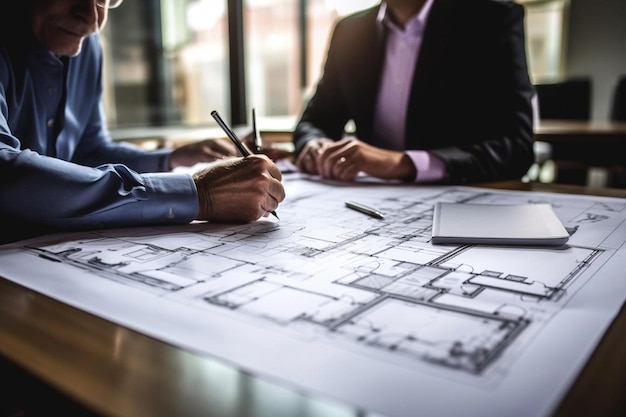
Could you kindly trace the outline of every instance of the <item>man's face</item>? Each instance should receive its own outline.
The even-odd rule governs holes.
[[[32,27],[35,37],[50,51],[58,55],[69,56],[75,56],[80,52],[84,38],[100,29],[105,24],[107,13],[107,7],[103,8],[96,5],[96,0],[34,0]]]

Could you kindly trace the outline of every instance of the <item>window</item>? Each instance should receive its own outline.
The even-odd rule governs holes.
[[[180,0],[127,1],[118,9],[111,10],[108,22],[103,33],[103,45],[105,52],[105,103],[109,125],[116,127],[185,124],[193,125],[205,123],[210,112],[205,109],[224,108],[229,102],[228,51],[227,27],[225,0],[204,0],[200,1]]]
[[[139,2],[125,2],[121,8],[112,10],[102,35],[105,54],[105,92],[104,99],[109,124],[113,127],[174,125],[214,125],[210,111],[217,109],[228,120],[241,119],[241,115],[231,115],[231,102],[246,102],[244,120],[253,106],[259,117],[279,121],[279,125],[289,127],[301,109],[305,95],[311,92],[320,75],[331,31],[338,17],[377,4],[377,0],[215,0],[151,0]],[[245,80],[242,88],[231,76],[231,46],[243,39],[243,54],[232,58],[241,61]],[[241,6],[241,30],[233,32],[229,22],[229,9],[235,14]]]
[[[518,2],[525,6],[526,14],[526,37],[528,61],[531,80],[535,83],[544,82],[558,79],[562,77],[564,56],[565,33],[569,0],[518,0]]]
[[[342,16],[376,5],[380,0],[147,0],[126,2],[118,9],[112,10],[103,34],[105,54],[105,103],[109,124],[113,127],[180,125],[216,125],[209,113],[216,109],[233,124],[248,123],[251,108],[255,108],[262,127],[272,122],[283,128],[292,128],[305,100],[313,90],[321,74],[330,35],[336,20]],[[529,62],[533,80],[558,77],[561,71],[564,16],[568,0],[519,0],[527,9],[527,41]]]

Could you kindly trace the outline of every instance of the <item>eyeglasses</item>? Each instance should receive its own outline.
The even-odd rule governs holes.
[[[106,8],[111,9],[119,7],[123,1],[124,0],[96,0],[96,5],[101,8]]]

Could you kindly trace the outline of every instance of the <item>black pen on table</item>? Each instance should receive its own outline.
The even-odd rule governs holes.
[[[244,157],[251,155],[250,151],[245,147],[241,141],[234,132],[223,120],[219,114],[216,110],[211,112],[211,115],[226,134],[231,141],[233,142],[240,152]],[[279,219],[275,211],[271,211],[271,214],[275,216],[278,220]]]
[[[375,218],[382,219],[384,219],[384,215],[379,211],[377,210],[364,205],[363,204],[352,201],[346,201],[345,204],[347,207],[352,209],[363,213]]]

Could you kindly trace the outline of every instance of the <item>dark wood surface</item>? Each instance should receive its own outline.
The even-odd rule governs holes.
[[[115,324],[0,278],[0,358],[19,368],[63,397],[69,404],[56,400],[51,404],[64,410],[84,410],[98,416],[172,416],[240,417],[265,416],[290,417],[302,415],[302,410],[309,410],[303,415],[345,417],[358,415],[356,409],[321,398],[317,398],[250,375],[210,357],[192,353]],[[38,402],[52,396],[48,391],[27,392],[25,404],[17,404],[18,408],[35,408],[38,412],[42,407]],[[10,392],[17,376],[0,373],[4,388],[0,388],[0,394]],[[48,409],[43,416],[62,415]],[[0,395],[0,409],[7,398]],[[30,386],[20,387],[30,390]]]
[[[561,141],[585,141],[592,139],[611,141],[626,141],[626,122],[596,121],[562,120],[543,120],[539,122],[536,131],[536,136],[541,140],[550,140],[554,142]]]
[[[499,182],[492,182],[473,185],[484,188],[489,188],[507,190],[515,190],[539,192],[559,193],[585,195],[592,195],[610,197],[626,198],[626,189],[584,186],[569,184],[544,183],[536,182],[504,181]]]
[[[536,129],[535,136],[536,140],[550,143],[552,147],[552,160],[579,162],[590,166],[609,167],[615,165],[626,166],[626,122],[592,121],[572,121],[546,120],[539,123]]]
[[[229,417],[252,416],[324,416],[342,417],[369,415],[349,406],[300,392],[274,381],[269,381],[241,372],[235,367],[212,358],[180,349],[74,308],[4,279],[0,279],[0,360],[13,365],[80,408],[100,416],[222,416]],[[623,308],[553,416],[626,416],[626,312]],[[622,190],[535,183],[501,182],[476,185],[481,187],[622,197],[626,199],[626,190]],[[21,377],[0,372],[0,379],[5,387]],[[26,394],[26,403],[37,400],[37,391]],[[4,398],[10,400],[10,388],[3,388]],[[48,409],[42,415],[58,415]],[[23,391],[30,386],[16,386]],[[0,394],[0,414],[3,409]]]

